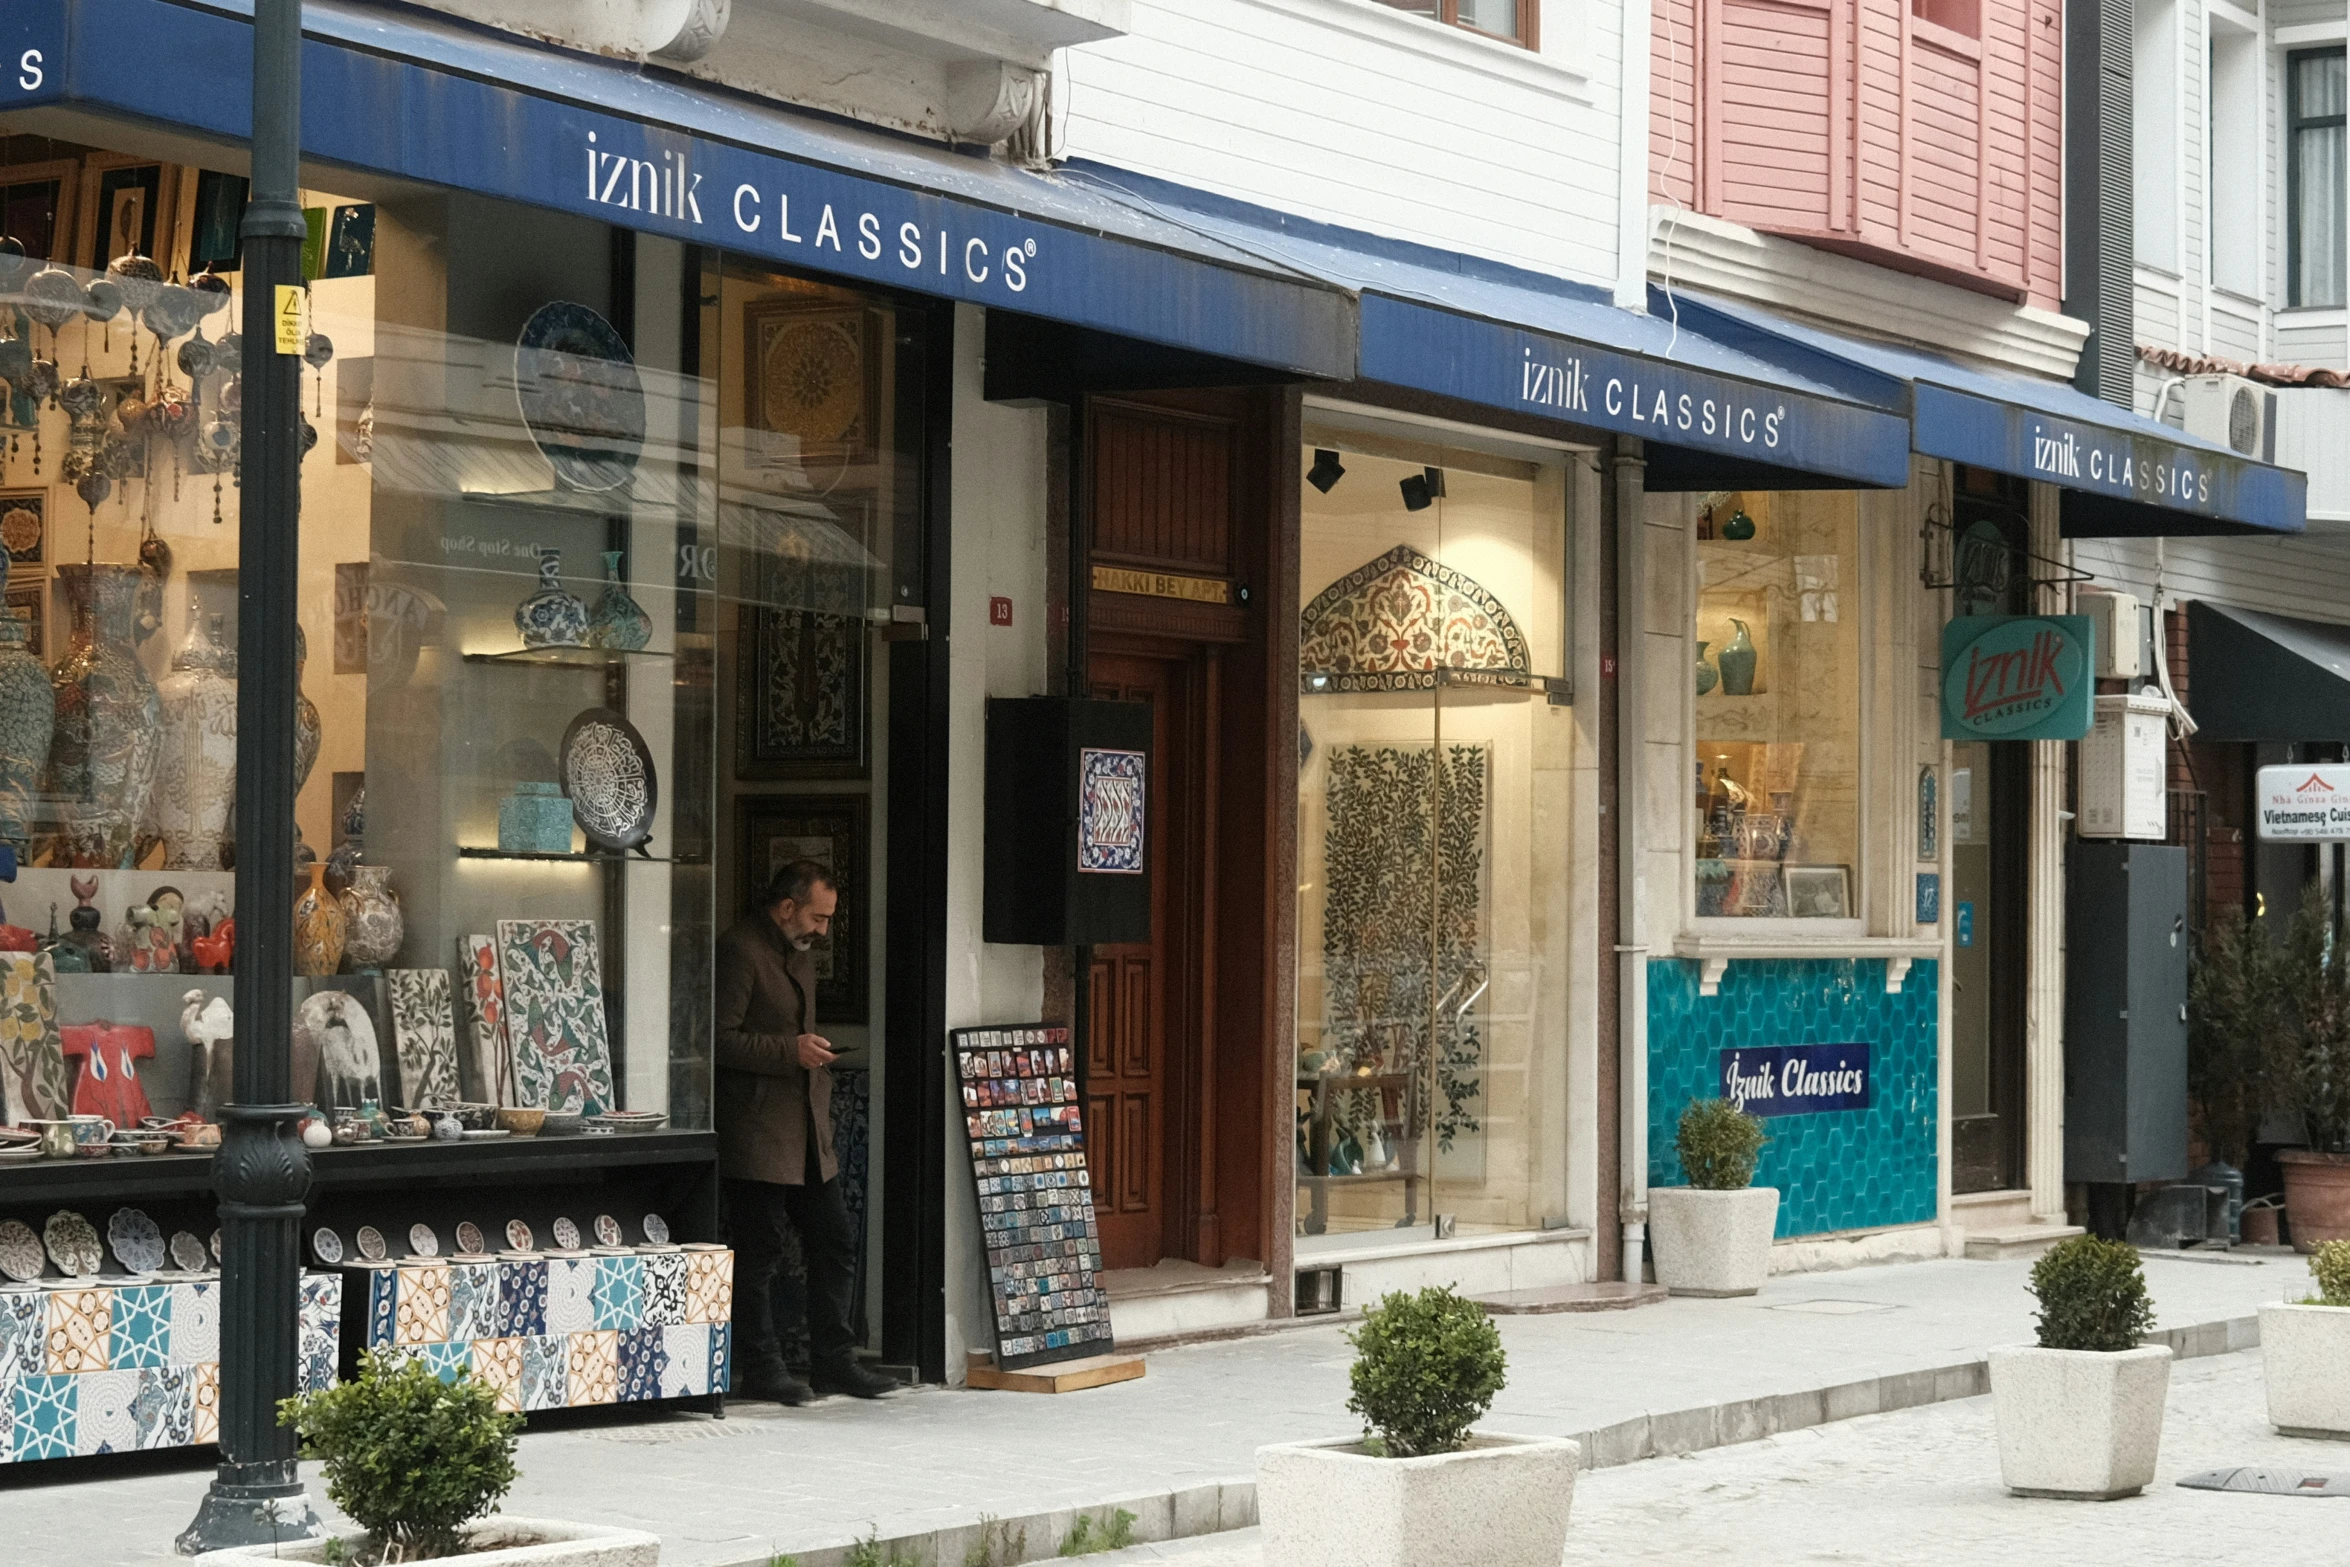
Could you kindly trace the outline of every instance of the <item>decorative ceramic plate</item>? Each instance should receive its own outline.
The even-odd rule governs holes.
[[[506,1139],[512,1135],[511,1130],[504,1128],[484,1128],[480,1129],[464,1129],[461,1134],[462,1140],[471,1141],[482,1141]]]
[[[524,1221],[513,1219],[506,1224],[504,1233],[509,1246],[516,1251],[529,1251],[533,1249],[534,1236],[532,1230]]]
[[[0,1222],[0,1272],[13,1282],[27,1282],[39,1278],[45,1270],[46,1260],[40,1240],[29,1227],[20,1221],[11,1219]]]
[[[642,1230],[647,1240],[655,1245],[665,1245],[670,1242],[671,1234],[665,1219],[657,1213],[647,1213],[642,1220]]]
[[[413,1225],[408,1233],[409,1245],[413,1255],[429,1258],[439,1256],[440,1243],[436,1233],[427,1225],[420,1222]]]
[[[615,1247],[621,1245],[622,1239],[621,1227],[616,1219],[609,1215],[597,1215],[593,1222],[593,1229],[599,1243],[606,1247]]]
[[[204,1270],[210,1261],[204,1243],[192,1232],[184,1231],[175,1232],[170,1243],[170,1252],[174,1261],[183,1271],[196,1272]]]
[[[108,1241],[117,1259],[132,1273],[149,1273],[163,1266],[168,1258],[164,1237],[155,1222],[141,1210],[126,1207],[115,1211],[109,1218]]]
[[[575,1250],[580,1247],[582,1238],[580,1230],[574,1222],[567,1217],[558,1217],[553,1222],[551,1233],[557,1247],[566,1250]]]
[[[485,1251],[485,1237],[478,1225],[467,1219],[456,1226],[455,1235],[457,1247],[460,1254],[477,1255]]]
[[[83,1216],[71,1210],[62,1210],[50,1216],[44,1227],[44,1239],[49,1256],[63,1274],[73,1277],[94,1276],[100,1271],[103,1255],[97,1232]]]
[[[223,1261],[223,1234],[221,1229],[217,1227],[210,1234],[208,1246],[213,1262],[217,1265]]]
[[[40,1146],[36,1143],[19,1143],[0,1146],[0,1161],[24,1160],[29,1161],[42,1157]]]
[[[515,366],[518,404],[524,425],[561,482],[576,490],[602,493],[626,482],[638,461],[647,427],[644,391],[627,343],[608,320],[584,304],[556,300],[540,307],[525,324],[517,343]]]
[[[625,716],[609,708],[593,707],[580,712],[568,725],[561,748],[560,777],[575,817],[588,840],[613,852],[639,848],[649,839],[657,801],[657,777],[653,757],[644,739]]]
[[[346,1254],[343,1243],[337,1232],[327,1227],[321,1227],[313,1232],[312,1245],[314,1254],[321,1263],[328,1266],[336,1266],[343,1262]]]
[[[388,1248],[383,1235],[372,1225],[359,1227],[355,1237],[355,1244],[360,1255],[365,1261],[376,1262],[387,1260]]]

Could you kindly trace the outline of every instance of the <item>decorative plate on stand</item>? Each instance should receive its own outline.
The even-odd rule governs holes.
[[[508,1221],[505,1227],[505,1234],[509,1247],[518,1251],[530,1251],[534,1249],[534,1235],[529,1225],[518,1218]]]
[[[671,1238],[671,1232],[664,1218],[657,1213],[647,1213],[642,1219],[642,1230],[648,1242],[657,1245],[668,1245]]]
[[[127,1270],[136,1273],[151,1273],[163,1267],[168,1257],[164,1237],[155,1222],[141,1210],[126,1207],[115,1211],[109,1218],[108,1241],[116,1257]]]
[[[561,745],[561,782],[572,803],[574,816],[590,842],[612,851],[641,850],[649,839],[657,802],[657,776],[650,748],[626,717],[610,708],[596,707],[584,710],[571,721]]]
[[[28,1282],[40,1277],[46,1269],[46,1259],[41,1242],[28,1225],[13,1219],[0,1222],[0,1272],[13,1282]]]
[[[215,1266],[220,1264],[223,1259],[223,1231],[217,1227],[210,1234],[208,1247]]]
[[[624,337],[603,316],[584,304],[556,300],[540,307],[527,321],[518,340],[515,359],[516,392],[522,421],[561,484],[586,493],[609,491],[627,482],[638,461],[648,426],[642,381]]]
[[[361,1257],[368,1262],[381,1262],[388,1259],[388,1247],[382,1233],[370,1224],[359,1228],[355,1236],[355,1244]]]
[[[596,1216],[593,1222],[593,1229],[599,1243],[606,1247],[616,1247],[622,1245],[622,1232],[618,1220],[607,1214]]]
[[[408,1233],[408,1237],[411,1253],[416,1256],[428,1258],[437,1257],[440,1250],[440,1243],[436,1233],[426,1224],[420,1222],[413,1225]]]
[[[340,1265],[345,1258],[345,1250],[340,1236],[332,1228],[320,1227],[314,1231],[312,1238],[313,1252],[320,1263],[330,1267]]]
[[[205,1270],[211,1261],[203,1241],[192,1232],[183,1230],[175,1233],[170,1241],[170,1253],[175,1263],[185,1272],[198,1272]]]
[[[486,1251],[485,1237],[479,1226],[467,1219],[456,1226],[455,1235],[458,1252],[462,1255],[481,1255]]]
[[[86,1277],[98,1274],[102,1264],[103,1253],[97,1232],[83,1216],[73,1210],[62,1210],[50,1216],[44,1227],[44,1240],[49,1256],[62,1273],[70,1277]]]
[[[552,1237],[557,1247],[563,1250],[578,1250],[581,1244],[581,1232],[575,1223],[567,1217],[557,1217],[552,1223]]]

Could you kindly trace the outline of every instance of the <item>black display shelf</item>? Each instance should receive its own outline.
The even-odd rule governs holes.
[[[665,864],[694,866],[709,864],[708,856],[667,856],[599,851],[554,853],[550,852],[510,851],[474,845],[459,845],[458,852],[461,858],[513,861],[586,864]]]
[[[634,650],[584,646],[557,646],[540,648],[523,648],[491,652],[464,653],[462,661],[470,663],[540,667],[612,668],[636,660],[675,661],[675,652],[649,649]]]
[[[0,1165],[0,1209],[23,1203],[62,1201],[95,1201],[139,1197],[181,1197],[208,1194],[212,1185],[212,1151],[112,1157],[101,1159],[52,1159],[12,1160]]]

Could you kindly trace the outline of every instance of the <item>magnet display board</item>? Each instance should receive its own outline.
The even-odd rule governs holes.
[[[997,1366],[1010,1370],[1103,1353],[1113,1344],[1108,1300],[1098,1281],[1101,1253],[1086,1153],[1070,1029],[1040,1023],[951,1030],[951,1049],[970,1145],[998,1343]]]

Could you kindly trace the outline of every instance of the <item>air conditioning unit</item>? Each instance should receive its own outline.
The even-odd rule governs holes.
[[[2186,378],[2183,389],[2184,428],[2191,435],[2222,445],[2245,457],[2271,462],[2275,461],[2276,390],[2235,375],[2214,374]]]

